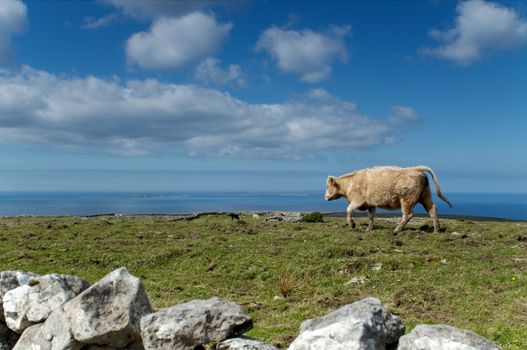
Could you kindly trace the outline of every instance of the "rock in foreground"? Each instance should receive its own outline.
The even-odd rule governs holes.
[[[52,311],[57,309],[63,304],[76,296],[84,290],[89,287],[88,283],[79,277],[67,275],[50,274],[40,277],[33,277],[26,284],[6,292],[4,296],[4,310],[7,326],[16,332],[20,333],[28,327],[34,324],[43,322],[48,318]]]
[[[485,338],[478,335],[470,331],[459,329],[446,325],[417,325],[410,333],[400,338],[398,350],[499,350],[502,349]]]
[[[5,293],[20,286],[24,285],[28,282],[30,278],[38,276],[30,272],[18,271],[2,271],[0,274],[0,321],[5,322],[4,312],[3,305],[3,298]]]
[[[64,311],[75,339],[80,342],[90,344],[105,345],[118,348],[124,347],[140,338],[140,319],[145,315],[152,312],[152,307],[149,299],[140,280],[132,275],[123,267],[112,272],[95,284],[64,305]]]
[[[159,350],[192,350],[198,346],[212,341],[219,342],[231,337],[239,336],[252,328],[252,320],[239,305],[224,301],[217,297],[206,300],[197,300],[163,309],[155,313],[144,316],[141,320],[141,329],[143,344],[146,350],[154,349]]]
[[[405,327],[400,318],[386,311],[378,299],[369,297],[351,304],[346,305],[323,317],[304,321],[300,328],[300,334],[290,346],[289,350],[328,349],[338,350],[351,349],[385,349],[387,345],[396,344],[400,336],[404,335]]]

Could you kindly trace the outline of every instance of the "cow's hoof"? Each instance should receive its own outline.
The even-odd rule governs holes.
[[[392,235],[396,235],[401,232],[399,231],[401,230],[396,229],[392,230]]]
[[[373,230],[373,226],[368,226],[366,229],[366,231],[372,231]]]

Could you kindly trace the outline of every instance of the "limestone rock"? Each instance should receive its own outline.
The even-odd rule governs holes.
[[[0,322],[0,350],[11,350],[18,340],[19,339],[19,335],[8,328],[4,323]]]
[[[459,329],[446,325],[417,325],[410,333],[400,338],[398,350],[499,350],[502,349],[485,338],[470,331]]]
[[[71,327],[72,334],[77,341],[84,343],[102,345],[119,348],[123,348],[140,338],[140,318],[152,312],[152,307],[149,299],[140,280],[132,275],[123,267],[112,272],[73,299],[64,304],[64,311]]]
[[[350,319],[331,324],[325,327],[306,331],[301,333],[290,346],[288,350],[305,350],[320,349],[343,350],[385,350],[385,343],[379,340],[379,335],[366,323],[360,320],[354,319]]]
[[[400,318],[386,311],[379,300],[371,297],[346,305],[323,317],[304,321],[300,328],[300,335],[290,346],[290,350],[311,349],[384,349],[386,345],[395,344],[404,333],[405,327]]]
[[[143,343],[146,350],[154,349],[159,350],[191,350],[200,345],[213,341],[219,342],[228,338],[238,336],[252,328],[252,320],[242,309],[239,305],[224,301],[217,297],[206,300],[197,300],[160,310],[155,313],[144,316],[141,320],[141,328]]]
[[[240,337],[236,338],[231,338],[223,341],[216,345],[216,350],[278,350],[277,348],[271,345],[261,341],[247,337]]]
[[[65,302],[71,299],[90,286],[88,283],[79,277],[67,275],[50,274],[40,277],[35,277],[30,279],[29,283],[6,292],[4,296],[4,313],[8,327],[19,333],[31,325],[45,321],[48,316]]]
[[[23,332],[19,340],[13,349],[14,350],[78,350],[81,348],[82,344],[75,340],[72,333],[62,307],[61,307],[51,313],[51,314],[44,323],[37,324],[29,327]]]
[[[3,305],[3,300],[4,294],[8,291],[16,288],[27,283],[30,278],[38,276],[30,272],[18,271],[2,271],[0,274],[0,321],[4,322],[5,321]]]

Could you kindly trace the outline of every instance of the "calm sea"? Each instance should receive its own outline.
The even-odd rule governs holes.
[[[37,215],[90,215],[116,213],[125,214],[164,214],[189,213],[207,211],[303,211],[344,212],[348,203],[343,199],[327,202],[323,198],[323,192],[259,193],[234,192],[214,193],[112,193],[58,192],[0,192],[0,216]],[[456,215],[489,217],[520,220],[527,220],[527,194],[471,193],[446,193],[454,208],[450,208],[438,198],[434,199],[440,215]],[[419,204],[416,208],[416,213],[425,213]]]

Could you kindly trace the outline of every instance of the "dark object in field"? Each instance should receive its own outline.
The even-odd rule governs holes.
[[[240,218],[238,214],[234,213],[229,213],[228,215],[230,216],[232,220],[240,220]]]
[[[303,216],[302,221],[303,222],[311,222],[309,223],[316,222],[324,222],[323,219],[323,214],[319,212],[313,212]]]

